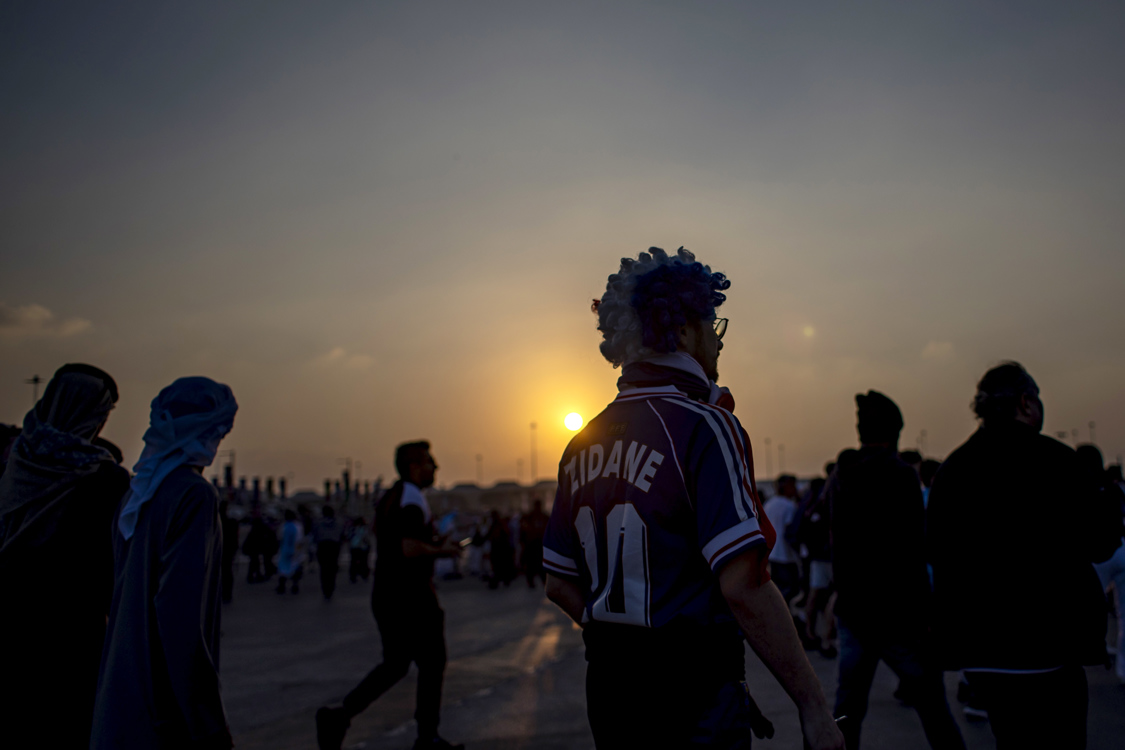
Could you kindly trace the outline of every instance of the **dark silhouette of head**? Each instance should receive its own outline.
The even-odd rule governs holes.
[[[284,512],[284,520],[287,522],[294,522],[297,520],[297,516],[296,512],[290,509],[286,509]]]
[[[333,519],[335,516],[335,511],[332,505],[324,505],[321,510],[321,513],[324,518]]]
[[[985,426],[999,426],[1019,421],[1041,430],[1043,422],[1043,409],[1037,384],[1020,363],[1013,361],[1006,361],[986,372],[978,384],[972,407],[974,412]]]
[[[796,482],[796,477],[790,474],[783,474],[778,477],[775,485],[778,495],[794,499],[797,495]]]
[[[696,261],[693,254],[682,247],[672,256],[660,248],[653,247],[636,258],[623,258],[618,272],[608,278],[606,290],[601,299],[594,301],[593,308],[598,317],[598,328],[604,339],[600,349],[604,357],[616,367],[651,356],[679,351],[684,327],[696,327],[715,318],[716,310],[726,299],[724,292],[730,285],[724,274],[711,271],[710,267]],[[705,369],[714,365],[701,363]]]
[[[865,394],[857,394],[855,398],[857,406],[857,429],[861,443],[865,445],[878,445],[883,444],[896,446],[904,423],[901,412],[895,402],[878,391],[870,390]]]
[[[395,467],[401,479],[410,482],[423,489],[432,486],[434,479],[434,473],[438,467],[432,456],[429,441],[416,441],[399,445],[396,449],[395,460]]]

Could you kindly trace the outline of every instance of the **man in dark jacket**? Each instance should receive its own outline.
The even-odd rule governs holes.
[[[999,750],[1030,747],[1085,748],[1088,693],[1084,666],[1105,663],[1106,608],[1093,563],[1109,558],[1118,542],[1098,503],[1096,489],[1083,481],[1074,450],[1042,434],[1043,408],[1036,383],[1018,362],[1006,362],[984,374],[972,406],[983,425],[939,468],[930,493],[927,520],[927,549],[934,573],[936,624],[945,669],[964,669],[987,711]]]
[[[856,396],[861,449],[843,452],[824,492],[830,511],[832,562],[838,593],[836,608],[839,626],[839,678],[835,710],[849,750],[859,748],[860,726],[866,713],[870,688],[879,660],[884,661],[899,675],[904,696],[917,711],[931,748],[964,748],[964,742],[948,707],[941,674],[934,661],[928,638],[928,611],[929,585],[924,556],[924,511],[919,481],[913,468],[898,457],[897,444],[904,421],[896,404],[882,393],[871,391]]]

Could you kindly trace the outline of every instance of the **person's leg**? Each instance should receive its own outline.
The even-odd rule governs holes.
[[[879,659],[878,644],[864,643],[842,620],[839,624],[839,651],[838,684],[834,712],[835,717],[847,717],[838,724],[844,736],[848,750],[856,750],[859,746],[861,724],[867,712],[869,694]]]
[[[376,615],[383,647],[383,662],[377,666],[344,698],[343,707],[348,720],[360,713],[406,675],[413,657],[413,639],[410,632],[410,624],[394,616],[386,616],[381,613]]]
[[[682,720],[691,715],[682,703],[678,705],[671,697],[697,686],[676,683],[650,665],[599,660],[587,664],[587,714],[597,750],[632,750],[636,748],[683,747],[688,744],[687,728]]]
[[[965,743],[951,712],[946,697],[942,672],[932,666],[920,640],[918,642],[898,643],[887,643],[882,650],[882,658],[900,679],[901,699],[917,711],[929,744],[935,750],[964,750]]]
[[[283,575],[279,576],[278,585],[276,591],[280,594],[284,594],[286,591],[286,585],[287,577]]]
[[[1085,672],[1081,667],[1068,667],[1041,674],[1007,674],[972,671],[967,675],[974,692],[978,694],[988,715],[998,750],[1018,750],[1030,747],[1047,747],[1060,750],[1085,749],[1088,696]]]
[[[439,723],[444,672],[447,656],[444,635],[444,613],[440,608],[427,613],[413,623],[415,643],[414,648],[414,660],[418,667],[418,675],[415,717],[417,721],[419,739],[424,741],[436,737]]]

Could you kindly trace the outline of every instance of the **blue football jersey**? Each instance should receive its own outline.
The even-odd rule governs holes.
[[[749,438],[733,414],[719,407],[694,401],[672,386],[625,390],[569,443],[560,463],[558,491],[544,540],[544,565],[551,574],[574,580],[585,592],[587,619],[657,628],[678,617],[704,626],[733,619],[719,589],[716,573],[725,562],[758,544],[770,550],[776,538],[754,489]]]

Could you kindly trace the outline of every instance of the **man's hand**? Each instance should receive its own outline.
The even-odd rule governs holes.
[[[719,573],[720,588],[751,647],[789,695],[798,708],[804,735],[809,747],[815,750],[845,750],[844,739],[829,711],[821,686],[804,652],[785,601],[772,580],[756,587],[750,583],[756,580],[757,551],[749,551],[735,558],[723,566]]]
[[[462,552],[461,544],[449,538],[443,538],[438,548],[438,555],[442,557],[459,557]]]
[[[810,712],[799,711],[802,730],[806,745],[811,750],[844,750],[845,744],[842,734],[827,709]]]

